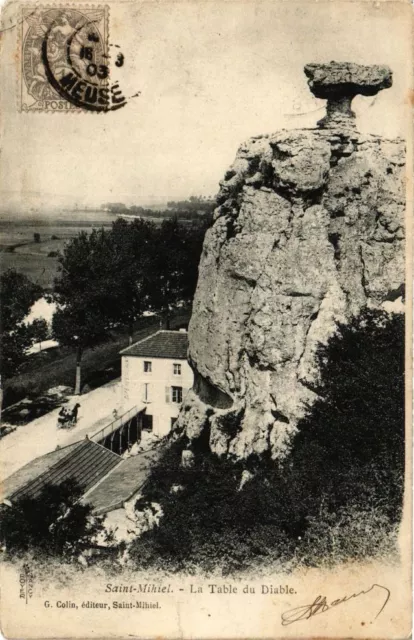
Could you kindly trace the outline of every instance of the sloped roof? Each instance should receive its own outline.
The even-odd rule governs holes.
[[[186,332],[161,330],[156,333],[140,341],[121,351],[121,355],[154,358],[187,359],[188,341],[188,336]]]
[[[0,489],[1,493],[0,499],[7,498],[32,481],[40,475],[49,469],[81,444],[79,441],[60,448],[41,456],[31,461],[2,481]]]
[[[122,458],[104,447],[87,439],[82,441],[64,449],[67,453],[51,466],[28,481],[22,478],[23,482],[20,486],[16,483],[12,492],[7,494],[7,498],[13,502],[23,498],[35,498],[39,496],[44,486],[48,484],[58,485],[69,479],[75,480],[85,493],[116,466],[122,462]],[[39,461],[46,456],[42,456],[31,464],[39,465]],[[13,479],[12,475],[9,480]]]
[[[127,459],[123,459],[122,463],[112,470],[101,482],[97,484],[83,497],[82,502],[85,504],[91,504],[94,514],[100,515],[118,508],[122,507],[124,502],[140,490],[148,479],[153,465],[164,450],[163,446],[159,445],[151,450],[140,453]]]

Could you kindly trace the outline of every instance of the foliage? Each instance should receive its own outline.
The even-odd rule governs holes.
[[[59,485],[46,485],[37,498],[22,498],[10,507],[3,506],[0,521],[0,539],[8,554],[15,555],[30,551],[37,553],[41,556],[55,556],[68,560],[74,557],[94,543],[96,536],[104,530],[101,519],[92,516],[92,507],[88,505],[82,505],[79,501],[82,495],[82,489],[73,481],[69,480]]]
[[[143,312],[150,310],[162,311],[168,323],[171,311],[178,302],[192,300],[197,280],[197,271],[205,230],[205,224],[189,226],[181,225],[175,217],[163,222],[159,228],[152,223],[138,218],[130,222],[120,219],[113,223],[110,235],[112,245],[111,268],[116,275],[116,286],[113,291],[112,310],[112,318],[114,322],[127,325],[131,334],[133,325]]]
[[[114,222],[110,230],[94,230],[89,234],[82,232],[65,245],[64,252],[59,258],[59,272],[55,282],[53,298],[57,305],[52,324],[53,335],[60,343],[77,349],[77,368],[75,393],[80,393],[80,363],[85,349],[94,347],[111,336],[111,330],[120,325],[127,325],[131,341],[135,322],[148,310],[161,311],[169,327],[171,312],[177,303],[191,300],[196,286],[197,270],[205,228],[201,225],[185,228],[175,219],[164,221],[160,228],[147,221],[138,219],[131,222],[121,219]]]
[[[59,272],[55,282],[53,297],[58,307],[53,317],[52,326],[53,336],[63,345],[75,347],[77,351],[77,360],[75,394],[79,394],[81,389],[80,372],[82,354],[87,347],[93,347],[108,338],[113,313],[114,293],[117,289],[117,274],[113,267],[113,255],[111,232],[102,230],[94,230],[89,234],[82,232],[65,245],[64,252],[59,258]]]
[[[27,350],[35,340],[30,326],[23,324],[24,319],[35,301],[42,296],[43,292],[41,287],[33,283],[24,275],[9,268],[0,278],[0,294],[1,298],[0,313],[1,339],[1,377],[9,378],[18,372],[25,359]]]
[[[179,466],[182,443],[175,443],[165,455],[149,479],[146,499],[161,503],[164,514],[159,527],[145,533],[134,542],[130,550],[130,556],[139,568],[148,569],[153,565],[172,571],[188,571],[191,567],[211,571],[219,565],[225,574],[245,569],[250,565],[253,551],[256,561],[260,558],[265,559],[271,550],[275,557],[288,557],[288,551],[293,551],[287,534],[280,525],[280,518],[279,499],[280,494],[274,486],[265,484],[256,476],[242,491],[238,491],[242,469],[231,461],[200,452],[194,469],[184,469]],[[183,491],[171,492],[171,485],[181,486]]]
[[[199,212],[210,213],[214,209],[215,203],[215,199],[209,199],[205,197],[201,196],[190,196],[189,200],[175,201],[169,201],[167,204],[168,208],[181,213],[184,212],[192,212],[201,213]]]
[[[24,320],[34,302],[42,296],[43,292],[41,287],[35,284],[22,274],[12,269],[8,269],[0,278],[0,290],[2,303],[0,309],[0,323],[2,332],[7,332],[12,330]]]
[[[134,205],[128,207],[123,203],[109,203],[102,205],[103,209],[113,213],[127,214],[150,218],[160,219],[164,219],[168,218],[172,215],[177,215],[180,220],[198,220],[206,216],[211,216],[215,206],[215,199],[208,198],[203,196],[191,196],[188,200],[170,201],[167,204],[168,209],[160,210]]]
[[[151,282],[149,276],[151,272],[151,261],[155,246],[154,239],[156,231],[155,226],[148,221],[137,219],[129,223],[123,219],[119,219],[112,224],[111,236],[113,256],[112,268],[117,276],[117,284],[114,292],[114,299],[110,309],[113,320],[127,326],[131,336],[133,325],[136,321],[148,307],[148,300]]]
[[[206,443],[201,441],[195,446],[196,464],[191,470],[180,467],[181,450],[188,444],[183,439],[173,444],[152,472],[144,498],[161,504],[164,515],[158,527],[145,533],[132,544],[130,554],[137,567],[147,569],[154,566],[175,570],[193,571],[197,567],[209,572],[220,567],[224,573],[244,570],[262,563],[291,561],[311,565],[330,563],[390,553],[395,550],[396,529],[401,514],[404,456],[404,318],[399,315],[388,315],[379,311],[366,310],[348,325],[341,325],[326,347],[321,348],[318,355],[322,367],[318,400],[301,423],[287,463],[279,465],[268,459],[253,458],[244,463],[219,458],[211,454]],[[240,490],[241,471],[247,467],[253,476]],[[170,491],[173,485],[180,487],[180,491]]]
[[[87,346],[93,346],[107,336],[112,298],[112,293],[116,288],[117,279],[112,267],[112,249],[110,233],[102,229],[93,231],[89,234],[82,232],[65,245],[64,252],[59,258],[59,274],[55,281],[54,292],[54,299],[59,307],[53,319],[53,332],[57,340],[65,345],[78,346],[83,349]]]
[[[30,325],[30,329],[33,340],[36,343],[40,343],[48,339],[50,334],[48,322],[43,318],[36,318]]]
[[[54,294],[54,300],[59,306],[53,320],[53,331],[55,336],[62,344],[73,345],[84,347],[93,345],[105,336],[107,327],[104,313],[106,295],[112,283],[105,281],[107,274],[105,267],[108,263],[104,259],[109,255],[107,233],[103,230],[99,231],[93,230],[90,235],[82,232],[65,246],[63,254],[59,258],[59,274],[55,281]]]
[[[151,277],[156,285],[153,289],[150,301],[151,307],[156,310],[160,310],[166,317],[168,329],[168,320],[171,306],[182,299],[184,295],[186,284],[186,271],[187,263],[185,235],[181,231],[177,218],[165,221],[157,231],[155,242],[158,251],[153,255]]]
[[[336,511],[329,511],[325,505],[316,516],[309,516],[307,529],[302,540],[295,550],[297,563],[314,566],[316,558],[321,565],[331,566],[351,560],[358,560],[362,561],[370,557],[393,556],[397,545],[398,529],[390,520],[380,507],[368,505],[356,505],[350,502]]]
[[[400,314],[392,314],[368,309],[347,325],[342,325],[327,346],[320,348],[318,356],[321,364],[321,376],[319,388],[319,398],[300,425],[300,429],[294,441],[291,464],[302,471],[301,490],[308,494],[324,495],[332,509],[352,498],[356,500],[371,493],[390,508],[389,516],[398,520],[403,486],[404,457],[404,317]]]
[[[18,374],[26,359],[27,350],[33,345],[33,338],[28,327],[24,325],[19,325],[12,331],[7,333],[2,332],[1,336],[0,355],[0,362],[2,379],[8,379]]]

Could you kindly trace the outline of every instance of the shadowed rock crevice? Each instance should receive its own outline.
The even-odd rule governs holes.
[[[331,244],[332,244],[334,251],[334,255],[335,261],[339,262],[341,254],[340,243],[340,234],[338,233],[329,233],[328,235],[328,239]]]
[[[197,370],[194,370],[194,382],[193,389],[198,398],[207,405],[209,405],[214,408],[221,409],[227,409],[232,407],[233,401],[231,397],[212,383],[206,378],[201,375]]]
[[[400,298],[405,301],[405,284],[402,284],[394,290],[392,290],[388,291],[384,298],[384,301],[390,301],[392,302]]]

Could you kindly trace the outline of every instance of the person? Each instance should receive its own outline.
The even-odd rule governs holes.
[[[72,422],[76,423],[77,422],[78,412],[79,407],[80,409],[80,405],[78,402],[73,408],[71,414],[71,418]]]
[[[68,414],[65,407],[62,407],[58,414],[58,426],[62,426],[68,419]]]

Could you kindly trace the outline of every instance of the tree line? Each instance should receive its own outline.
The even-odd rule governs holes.
[[[135,322],[147,311],[159,313],[168,329],[172,311],[178,304],[191,301],[196,287],[199,261],[204,236],[208,223],[206,219],[196,225],[181,225],[176,218],[165,220],[159,227],[149,221],[137,218],[131,221],[116,219],[110,229],[94,229],[89,233],[81,232],[67,243],[58,258],[58,274],[55,280],[53,292],[45,296],[58,305],[53,317],[51,336],[62,345],[69,346],[76,350],[76,373],[75,394],[80,393],[82,356],[85,350],[109,339],[114,328],[125,327],[131,341]],[[34,301],[43,294],[42,290],[22,275],[11,272],[4,273],[1,279],[2,309],[2,375],[7,378],[18,373],[30,343],[22,322]],[[13,285],[17,277],[20,286]],[[3,358],[5,344],[7,359]]]
[[[146,217],[164,219],[174,215],[178,216],[180,220],[197,220],[201,217],[211,214],[215,206],[215,200],[202,196],[191,196],[188,200],[172,201],[167,202],[168,210],[151,209],[137,205],[128,206],[123,203],[107,203],[101,206],[103,209],[112,213],[129,214]]]

